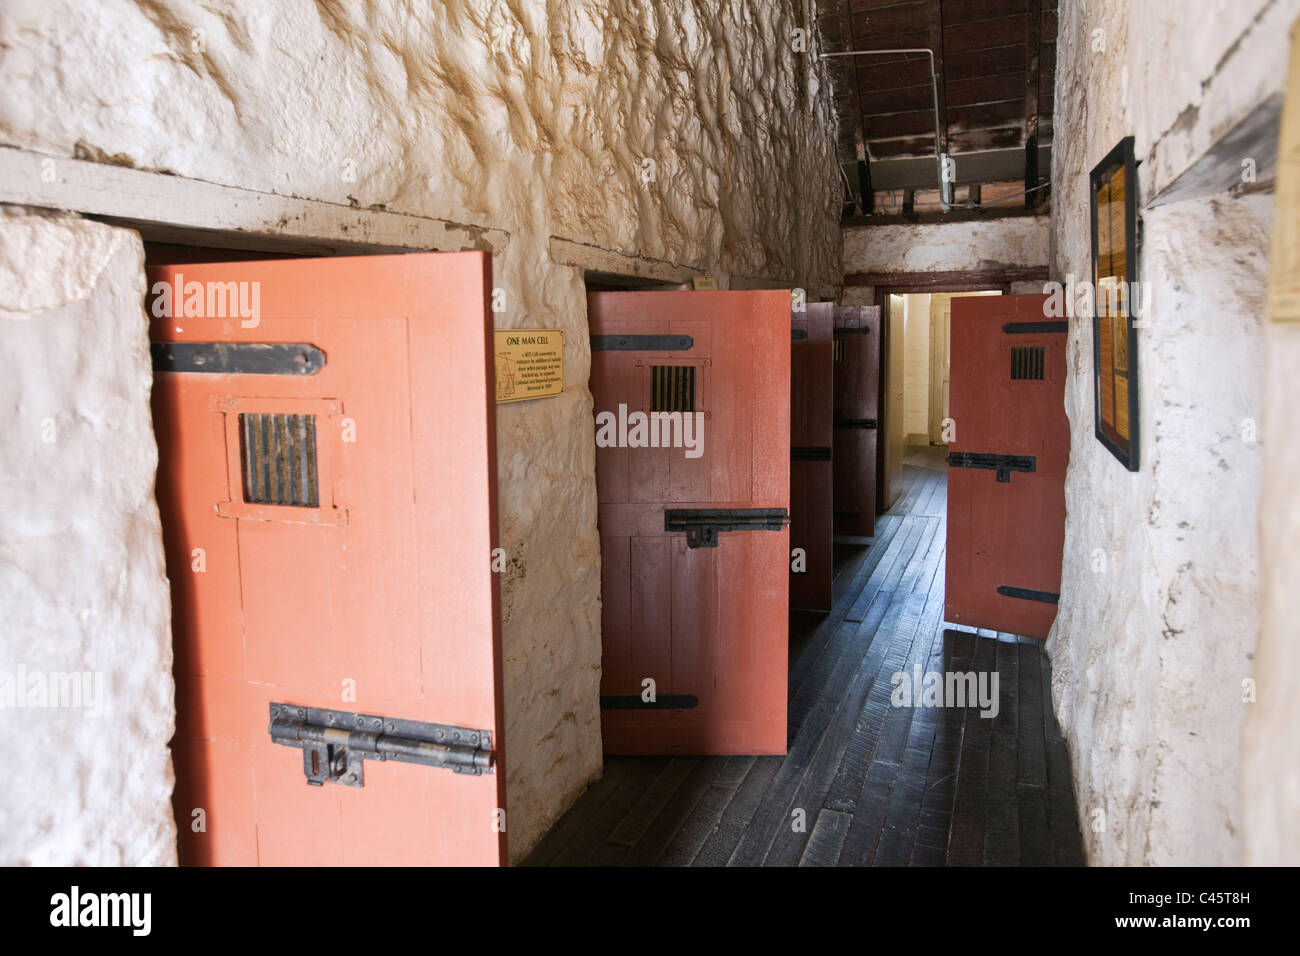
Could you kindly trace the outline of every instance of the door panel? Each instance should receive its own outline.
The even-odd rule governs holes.
[[[1065,514],[1064,482],[1069,453],[1068,421],[1064,409],[1066,323],[1045,320],[1042,295],[955,298],[951,316],[951,413],[956,425],[955,440],[949,445],[948,532],[945,618],[950,622],[1039,638],[1046,637],[1056,613],[1061,577]],[[966,464],[996,465],[1001,461],[1006,465],[1000,473],[993,467],[962,467]],[[1035,322],[1040,330],[1047,321],[1049,330],[1026,331]],[[1012,460],[975,457],[988,456],[1016,456]]]
[[[878,419],[881,321],[879,307],[854,307],[835,307],[834,314],[834,437],[833,441],[834,501],[834,529],[837,534],[874,536],[879,443]]]
[[[906,370],[905,334],[906,324],[906,296],[891,293],[887,298],[887,307],[882,320],[885,330],[883,337],[884,349],[882,374],[884,378],[883,398],[886,404],[881,419],[884,427],[880,429],[879,450],[883,463],[878,510],[881,514],[891,509],[904,492],[904,458],[906,453],[905,394]]]
[[[789,528],[785,527],[719,531],[712,546],[689,547],[686,533],[666,530],[666,511],[713,509],[788,509],[790,470],[790,312],[788,291],[590,293],[587,301],[593,348],[591,384],[597,417],[597,479],[602,560],[602,727],[606,754],[781,754],[786,746]],[[609,445],[601,436],[602,416],[621,417],[630,424],[630,414],[703,415],[703,453],[689,458],[685,447],[631,447],[635,428],[622,429],[629,441]],[[654,681],[654,701],[643,700],[646,679]],[[671,341],[645,339],[641,336],[672,336]]]
[[[830,612],[832,604],[833,539],[833,476],[831,452],[833,437],[833,342],[834,306],[829,303],[810,303],[803,312],[792,313],[791,402],[790,548],[804,550],[805,570],[790,573],[790,606],[794,608]]]
[[[156,317],[154,411],[160,451],[158,494],[173,592],[177,707],[175,807],[183,864],[322,864],[497,865],[506,862],[506,841],[495,813],[505,800],[497,582],[488,559],[496,540],[494,412],[490,357],[489,261],[481,252],[177,265],[149,269],[150,282],[196,291],[182,318]],[[397,761],[364,760],[364,786],[308,785],[302,749],[271,741],[271,703],[448,725],[488,732],[496,766],[480,775]],[[310,344],[323,352],[323,364],[254,374],[241,345]],[[207,313],[214,286],[230,283],[259,294],[260,314],[246,321]],[[220,373],[167,365],[167,343],[218,343]],[[195,809],[203,809],[207,829],[192,827]],[[336,753],[361,743],[336,737]]]

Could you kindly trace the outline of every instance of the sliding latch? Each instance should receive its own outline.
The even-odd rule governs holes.
[[[494,759],[489,731],[370,715],[305,707],[273,702],[270,706],[270,735],[274,743],[302,748],[304,758],[304,771],[309,785],[320,786],[327,782],[358,788],[364,787],[363,760],[391,760],[450,769],[457,773],[478,775],[493,772]]]
[[[665,509],[665,530],[669,532],[685,532],[687,548],[717,547],[717,533],[724,531],[781,530],[788,522],[788,510],[783,508],[761,508],[753,509]]]
[[[1032,456],[961,452],[948,454],[946,461],[950,467],[959,467],[995,470],[997,482],[1009,482],[1011,471],[1036,472],[1036,458]]]

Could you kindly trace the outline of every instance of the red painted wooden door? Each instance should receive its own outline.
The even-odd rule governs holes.
[[[602,724],[606,754],[784,754],[786,747],[788,608],[790,417],[790,300],[788,291],[592,292],[587,298],[592,345],[591,388],[595,404],[602,575]],[[653,413],[702,423],[702,444],[695,447],[649,446],[635,416]]]
[[[1061,578],[1065,514],[1064,482],[1069,453],[1069,429],[1064,406],[1066,323],[1045,318],[1042,295],[959,297],[952,302],[950,413],[956,427],[949,449],[945,619],[950,622],[1037,638],[1045,638],[1056,614]]]
[[[880,357],[880,307],[842,306],[834,309],[834,533],[859,536],[874,536],[879,429],[878,424]]]
[[[832,604],[833,535],[833,478],[831,454],[833,406],[833,304],[811,303],[801,312],[792,312],[791,377],[791,429],[790,540],[792,552],[790,583],[790,604],[791,608],[830,612]]]
[[[182,863],[205,865],[498,865],[506,862],[499,603],[490,557],[496,538],[493,389],[490,357],[489,258],[477,252],[165,266],[149,269],[155,366],[154,409],[160,452],[158,489],[173,596],[177,727],[172,745],[177,781],[174,798]],[[364,759],[367,733],[383,735],[384,747],[419,738],[440,724],[445,734],[418,749],[473,760],[479,774],[392,760]],[[323,727],[317,753],[271,740],[272,721],[295,737]],[[179,289],[168,307],[162,289]]]

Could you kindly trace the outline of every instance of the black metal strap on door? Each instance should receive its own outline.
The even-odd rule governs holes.
[[[792,336],[792,341],[800,341],[808,339],[808,333],[806,329],[792,329],[791,338]]]
[[[998,586],[996,590],[998,594],[1009,597],[1045,603],[1059,604],[1059,593],[1050,592],[1007,586]]]
[[[869,418],[865,419],[857,419],[843,418],[838,416],[834,418],[833,427],[843,429],[862,429],[869,430],[877,428],[877,420]]]
[[[693,338],[688,335],[666,334],[594,334],[590,336],[591,351],[685,351],[693,348]]]
[[[152,364],[155,372],[184,372],[229,374],[314,375],[324,367],[326,359],[324,352],[314,345],[303,343],[164,342],[150,342]]]
[[[627,695],[601,695],[600,700],[600,709],[605,710],[672,709],[691,709],[699,705],[699,698],[693,695],[679,694],[656,695],[655,699],[647,701],[637,694]]]
[[[1036,472],[1036,457],[1030,456],[962,452],[949,454],[946,460],[949,467],[960,468],[971,468],[993,470],[997,473],[997,482],[1009,482],[1011,471]]]
[[[871,327],[833,327],[833,334],[839,335],[848,334],[869,334]]]
[[[791,450],[791,461],[830,462],[832,457],[832,451],[830,447],[824,446],[793,446]]]
[[[270,735],[273,743],[302,749],[307,784],[318,786],[328,783],[364,788],[364,760],[397,761],[450,769],[457,773],[476,775],[493,772],[495,760],[489,731],[372,715],[305,707],[273,701],[270,705]]]
[[[1007,323],[1002,326],[1002,331],[1007,334],[1033,334],[1056,333],[1068,333],[1068,321],[1042,321],[1040,322],[1029,322]]]
[[[666,532],[685,532],[688,549],[717,547],[718,532],[766,530],[781,530],[788,521],[788,510],[783,508],[759,508],[755,509],[668,509],[664,512]]]

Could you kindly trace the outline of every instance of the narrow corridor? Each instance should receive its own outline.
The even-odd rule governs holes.
[[[1050,666],[1037,640],[943,625],[946,480],[942,449],[911,449],[905,468],[906,491],[878,524],[875,538],[836,546],[835,610],[829,615],[791,614],[789,753],[784,757],[606,758],[603,776],[564,814],[526,860],[524,865],[1083,865],[1083,854],[1065,744],[1050,713]],[[995,716],[981,719],[977,703],[961,707],[890,706],[898,671],[911,676],[918,671],[997,673],[1000,703]]]

